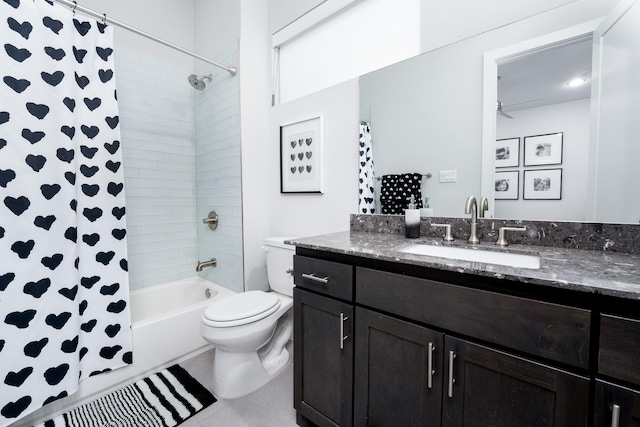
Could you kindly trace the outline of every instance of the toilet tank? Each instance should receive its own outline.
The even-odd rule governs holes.
[[[264,240],[264,249],[266,252],[266,261],[269,286],[273,291],[289,296],[293,296],[293,256],[295,252],[295,246],[286,244],[283,242],[294,238],[282,237],[271,237]]]

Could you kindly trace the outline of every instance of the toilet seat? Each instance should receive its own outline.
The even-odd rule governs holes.
[[[203,322],[209,326],[218,327],[229,327],[242,325],[254,322],[264,318],[277,311],[281,303],[277,295],[261,291],[246,291],[248,292],[239,293],[212,303],[205,311],[203,317]]]

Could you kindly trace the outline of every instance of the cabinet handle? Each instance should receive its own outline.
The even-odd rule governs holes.
[[[618,427],[619,425],[620,410],[620,406],[617,404],[613,404],[612,407],[612,414],[611,427]]]
[[[344,333],[344,322],[349,319],[349,317],[344,315],[341,311],[340,316],[340,343],[339,341],[340,350],[344,350],[344,341],[349,338],[349,335],[345,336]]]
[[[325,284],[329,283],[328,282],[328,276],[322,277],[317,276],[313,274],[302,273],[302,278],[303,278],[318,282]]]
[[[428,357],[427,362],[428,364],[427,371],[428,369],[427,386],[431,390],[433,386],[433,374],[435,374],[435,370],[433,370],[433,353],[436,347],[434,346],[432,342],[428,342]]]
[[[451,398],[453,397],[453,386],[455,382],[454,373],[453,374],[454,364],[454,360],[456,357],[455,353],[452,349],[450,352],[449,350],[449,365],[448,386],[448,397]]]

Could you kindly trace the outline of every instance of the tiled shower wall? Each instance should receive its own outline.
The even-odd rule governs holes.
[[[197,203],[197,249],[198,259],[202,261],[217,258],[217,268],[205,268],[199,276],[237,292],[243,291],[243,256],[242,237],[241,168],[239,75],[232,76],[227,72],[207,64],[198,70],[200,75],[207,75],[213,72],[213,81],[209,83],[204,91],[195,93],[195,147]],[[238,44],[235,43],[211,59],[221,64],[230,65],[238,65]],[[202,221],[212,209],[217,213],[219,220],[218,228],[213,232]]]
[[[194,142],[192,90],[186,79],[190,72],[191,61],[185,57],[184,65],[180,67],[147,58],[137,52],[128,51],[122,47],[116,50],[116,74],[123,149],[127,216],[130,286],[132,290],[180,279],[195,275],[196,249],[196,235],[195,212],[196,207]]]
[[[116,52],[116,71],[121,124],[126,192],[130,285],[133,290],[194,276],[197,261],[216,257],[219,263],[217,269],[208,269],[201,273],[205,278],[237,291],[243,290],[240,164],[239,99],[238,78],[229,78],[226,71],[214,69],[214,83],[208,83],[204,92],[196,92],[187,82],[188,75],[194,72],[192,60],[186,56],[183,64],[172,64],[144,57],[139,53],[120,48]],[[212,208],[220,215],[220,226],[216,232],[209,231],[201,221]],[[218,60],[237,64],[237,42],[220,54]]]

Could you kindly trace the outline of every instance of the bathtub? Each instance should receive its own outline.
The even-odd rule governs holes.
[[[188,359],[201,352],[211,348],[200,334],[201,317],[206,307],[214,300],[233,294],[234,292],[198,277],[194,277],[130,292],[133,341],[133,368],[140,366],[145,372],[169,365],[178,361]]]
[[[158,370],[183,361],[212,348],[200,335],[200,320],[205,309],[213,300],[234,294],[234,292],[199,277],[194,277],[130,292],[133,345],[133,364],[107,373],[88,378],[81,382],[78,391],[66,398],[56,401],[18,421],[16,425],[29,425],[57,415],[94,399],[99,396],[142,378]]]

